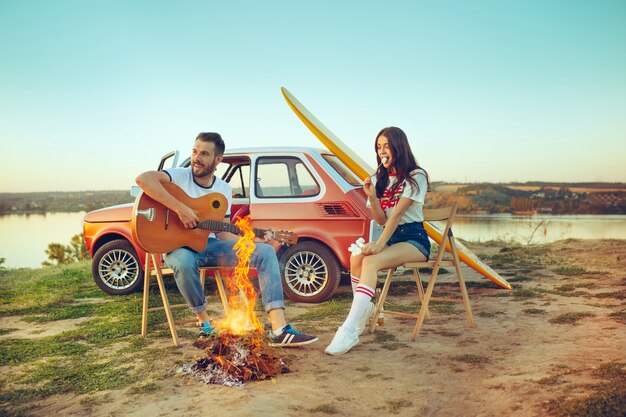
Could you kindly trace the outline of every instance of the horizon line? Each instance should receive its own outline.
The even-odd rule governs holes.
[[[473,181],[469,182],[457,181],[431,181],[432,184],[468,185],[485,184],[510,185],[567,185],[571,186],[594,185],[610,185],[614,186],[618,185],[622,185],[626,186],[626,182],[596,181],[585,181],[581,182],[575,181],[551,181],[534,180],[530,181],[501,181],[497,182],[489,181]],[[115,189],[111,188],[103,189],[89,189],[67,190],[48,190],[26,191],[0,191],[0,194],[17,194],[40,193],[59,193],[82,192],[101,192],[112,191],[116,192],[121,191],[126,191],[130,192],[130,186],[126,189]]]

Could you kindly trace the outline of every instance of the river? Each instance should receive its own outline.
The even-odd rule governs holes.
[[[72,236],[82,233],[82,222],[85,212],[76,212],[72,213],[55,213],[20,215],[14,214],[0,216],[0,257],[5,258],[4,267],[40,267],[42,262],[48,259],[45,253],[49,243],[54,242],[69,245]]]
[[[532,243],[547,243],[569,238],[586,239],[626,239],[626,215],[562,215],[556,216],[546,215],[524,216],[516,216],[508,214],[499,214],[497,215],[459,215],[455,220],[454,232],[456,236],[469,241],[484,241],[497,239],[525,244]]]
[[[485,215],[458,215],[453,228],[455,236],[468,241],[483,241],[498,239],[524,244],[531,243],[546,243],[568,238],[591,239],[626,239],[626,215],[585,215],[539,216]],[[67,245],[74,234],[81,233],[84,212],[77,213],[56,213],[0,216],[0,257],[5,258],[4,267],[39,267],[47,258],[45,251],[51,241]]]

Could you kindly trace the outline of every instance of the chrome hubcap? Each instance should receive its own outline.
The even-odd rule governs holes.
[[[317,294],[323,290],[328,280],[328,269],[326,264],[321,257],[312,252],[307,251],[296,253],[287,260],[285,270],[285,281],[291,291],[301,296],[312,296]]]
[[[100,276],[105,284],[112,289],[121,290],[129,287],[138,279],[139,266],[135,258],[127,251],[118,249],[106,253],[102,258],[99,264],[99,270]]]

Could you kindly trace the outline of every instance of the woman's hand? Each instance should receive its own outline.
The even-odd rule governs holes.
[[[363,189],[368,198],[375,198],[376,196],[376,190],[372,183],[371,177],[368,177],[364,179]]]
[[[362,249],[362,253],[365,255],[373,255],[379,253],[384,247],[384,245],[381,245],[376,242],[372,243],[369,243],[365,245]]]

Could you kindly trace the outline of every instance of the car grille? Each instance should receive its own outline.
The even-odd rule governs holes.
[[[356,217],[355,211],[351,208],[349,204],[341,202],[331,203],[318,204],[323,216],[341,216]]]

